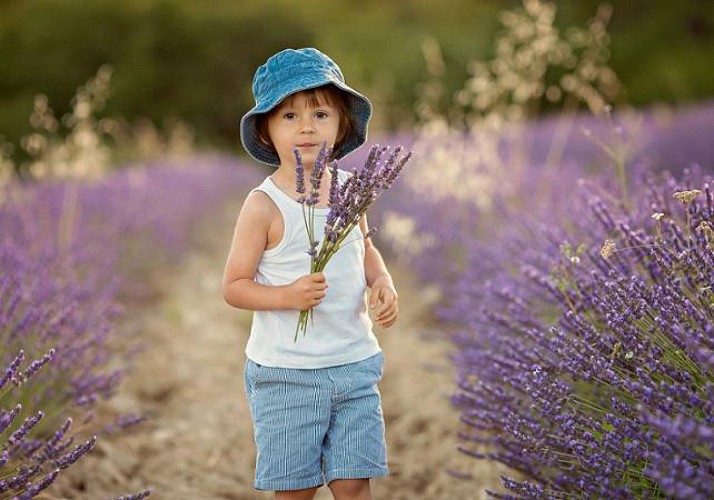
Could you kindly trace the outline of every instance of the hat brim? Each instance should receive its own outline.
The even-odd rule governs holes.
[[[273,148],[263,143],[258,137],[257,122],[257,115],[268,113],[287,97],[301,91],[313,89],[329,84],[333,85],[347,94],[351,113],[354,118],[354,127],[349,136],[345,138],[339,149],[334,154],[335,159],[340,159],[366,142],[367,138],[367,127],[372,111],[372,105],[367,98],[330,74],[309,74],[281,83],[282,91],[271,96],[258,103],[240,119],[240,136],[242,144],[251,157],[262,163],[272,166],[280,165],[280,160]]]

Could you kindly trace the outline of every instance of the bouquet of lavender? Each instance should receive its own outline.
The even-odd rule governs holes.
[[[357,225],[363,216],[384,190],[388,189],[398,177],[412,153],[403,154],[403,149],[400,145],[393,149],[388,146],[373,145],[362,168],[355,169],[350,177],[340,186],[338,178],[338,166],[336,161],[329,162],[332,149],[323,144],[310,174],[310,193],[306,197],[305,173],[300,152],[295,148],[296,166],[296,192],[300,194],[298,201],[302,204],[304,219],[309,241],[308,253],[311,257],[310,272],[321,272],[335,253],[340,249],[346,238]],[[324,229],[324,237],[321,242],[317,241],[315,232],[314,211],[319,199],[321,180],[326,169],[329,169],[331,176],[328,205],[329,209]],[[297,341],[299,331],[305,334],[312,309],[300,312],[294,340]],[[364,239],[371,237],[376,229],[371,229]]]

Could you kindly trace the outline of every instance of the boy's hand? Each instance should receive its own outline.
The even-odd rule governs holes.
[[[329,286],[322,271],[301,277],[287,287],[288,308],[301,311],[305,311],[320,304],[322,300],[326,295],[326,291]]]
[[[371,292],[369,300],[369,307],[373,312],[373,316],[378,325],[383,328],[389,328],[397,321],[399,309],[398,304],[398,295],[394,286],[390,278],[384,276],[376,279],[371,288]]]

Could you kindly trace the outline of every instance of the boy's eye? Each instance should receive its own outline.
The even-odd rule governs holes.
[[[329,116],[327,112],[323,111],[317,111],[314,115],[318,118],[326,118]]]
[[[290,120],[294,119],[296,115],[295,114],[294,112],[288,112],[283,115],[283,117],[286,119]]]

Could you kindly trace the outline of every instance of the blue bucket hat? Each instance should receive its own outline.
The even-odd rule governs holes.
[[[318,50],[313,48],[286,49],[270,57],[255,73],[252,87],[256,105],[242,117],[240,123],[240,138],[245,149],[254,159],[272,166],[279,166],[280,160],[273,148],[260,141],[256,124],[256,115],[269,112],[289,95],[302,91],[330,84],[345,92],[348,97],[350,111],[353,118],[354,128],[333,155],[336,159],[341,158],[363,144],[367,138],[367,126],[372,110],[370,100],[347,85],[340,69],[334,61]]]

